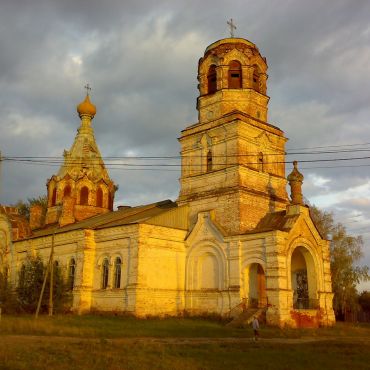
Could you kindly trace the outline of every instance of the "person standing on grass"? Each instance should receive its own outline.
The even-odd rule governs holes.
[[[258,320],[256,316],[253,317],[252,325],[254,332],[254,341],[257,341],[259,337],[259,324]]]

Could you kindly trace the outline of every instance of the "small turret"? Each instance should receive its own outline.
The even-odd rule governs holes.
[[[294,167],[292,171],[288,176],[287,179],[291,188],[291,204],[296,205],[303,205],[302,185],[304,177],[299,171],[297,167],[298,163],[297,161],[294,161],[293,164]]]

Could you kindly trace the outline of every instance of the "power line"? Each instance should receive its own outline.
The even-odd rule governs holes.
[[[75,160],[65,161],[66,162],[51,160],[46,160],[24,159],[15,159],[7,157],[3,157],[3,161],[25,162],[38,163],[43,163],[62,164],[74,166],[77,165],[87,165],[88,159],[87,161],[83,160],[79,162]],[[370,156],[365,156],[363,157],[337,158],[317,159],[307,159],[298,161],[302,163],[333,162],[342,161],[361,160],[370,159]],[[119,163],[109,163],[109,165],[139,166],[182,166],[182,164],[163,163],[155,164],[151,163],[147,164]],[[264,161],[263,163],[264,165],[275,164],[290,164],[294,161]],[[215,162],[214,165],[239,165],[244,164],[239,162],[231,163],[219,163]],[[99,160],[95,160],[95,165],[104,165],[104,162]],[[191,163],[187,164],[187,166],[193,166],[197,167],[203,164]],[[260,162],[248,162],[249,165],[255,164],[256,165],[260,164]],[[90,165],[94,165],[94,160],[90,161]]]
[[[370,145],[370,141],[365,143],[350,144],[332,145],[310,147],[296,148],[285,151],[263,153],[267,156],[276,155],[298,155],[331,154],[341,153],[362,152],[366,152],[370,151],[370,148],[366,148],[348,149],[348,147],[352,148],[356,146],[366,146]],[[157,156],[134,156],[112,156],[102,157],[103,160],[116,159],[180,159],[183,157],[187,157],[187,155]],[[50,159],[63,160],[62,156],[6,156],[3,158],[16,159]],[[255,156],[260,154],[262,152],[250,152],[245,154],[219,155],[213,155],[213,157],[223,157],[227,156],[234,157],[242,157]],[[314,151],[308,152],[305,150],[310,150],[315,149],[321,149],[323,148],[343,148],[338,150],[318,151]],[[304,150],[306,152],[299,152],[299,150]],[[197,156],[191,156],[194,157],[199,157]]]
[[[147,170],[163,170],[170,167],[179,169],[172,171],[178,171],[181,167],[198,169],[204,167],[204,164],[198,163],[187,164],[183,166],[182,164],[164,163],[108,163],[105,164],[99,161],[95,165],[101,166],[107,169],[111,169],[140,170],[140,169]],[[44,160],[44,161],[13,159],[7,158],[7,162],[15,163],[45,166],[58,167],[62,166],[68,168],[80,165],[81,166],[94,165],[91,163],[71,161],[70,163],[65,163],[58,161],[50,161]],[[362,167],[369,167],[370,164],[352,164],[351,165],[319,166],[300,167],[301,170],[318,169],[351,168]],[[354,158],[347,158],[325,159],[303,160],[299,162],[302,163],[333,162],[370,159],[370,157],[358,157]],[[258,165],[261,163],[233,163],[235,162],[227,163],[220,163],[214,162],[212,166],[222,166],[220,167],[234,166]],[[263,162],[264,166],[279,164],[291,164],[293,161],[277,161],[273,162]]]
[[[370,145],[370,142],[365,143],[349,144],[334,145],[320,146],[312,147],[300,148],[290,149],[293,150],[297,150],[314,149],[326,148],[335,147],[348,147],[359,146]]]
[[[262,154],[267,157],[271,156],[296,155],[306,155],[329,154],[347,153],[366,152],[370,152],[370,148],[366,149],[349,149],[326,151],[298,152],[266,152]],[[171,159],[194,158],[203,158],[204,155],[179,155],[175,156],[114,156],[100,157],[104,160],[131,159],[144,160],[148,159],[150,160]],[[10,159],[19,160],[50,160],[63,161],[63,157],[59,156],[6,156],[2,159],[12,160]],[[241,154],[224,154],[220,155],[214,154],[212,156],[213,158],[226,157],[252,157],[260,155],[262,152],[251,152],[253,153]],[[87,161],[93,161],[96,159],[90,158],[86,158]]]

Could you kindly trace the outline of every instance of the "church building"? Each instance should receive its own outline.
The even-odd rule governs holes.
[[[14,288],[19,282],[20,271],[28,255],[38,255],[47,263],[53,248],[53,260],[60,268],[73,296],[71,310],[77,313],[98,311],[127,312],[143,318],[148,315],[172,315],[214,313],[229,317],[239,316],[253,308],[265,313],[267,323],[280,326],[327,326],[335,323],[332,302],[329,241],[323,239],[311,219],[308,206],[304,204],[302,193],[303,177],[295,161],[293,171],[285,177],[285,144],[287,140],[282,130],[268,122],[267,62],[253,43],[245,39],[232,37],[220,40],[207,47],[198,64],[199,96],[197,100],[198,122],[184,128],[179,139],[181,147],[181,172],[179,197],[175,202],[170,200],[134,207],[124,206],[112,209],[117,186],[110,177],[96,143],[92,124],[96,111],[88,95],[76,109],[81,121],[72,148],[64,153],[64,164],[47,182],[48,204],[45,218],[40,206],[32,206],[29,223],[17,214],[16,208],[1,206],[0,211],[0,265]],[[286,189],[289,182],[290,198]]]

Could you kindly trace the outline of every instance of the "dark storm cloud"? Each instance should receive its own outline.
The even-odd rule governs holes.
[[[288,149],[370,142],[368,125],[370,113],[370,70],[367,65],[370,55],[370,4],[367,0],[311,1],[233,1],[232,5],[220,0],[210,2],[188,1],[123,1],[73,0],[61,1],[39,0],[27,1],[7,0],[0,3],[0,149],[3,155],[59,155],[72,144],[79,122],[75,109],[84,96],[83,86],[88,82],[93,86],[92,99],[98,111],[93,123],[97,141],[103,156],[144,155],[176,155],[179,151],[177,138],[184,127],[196,121],[197,63],[207,45],[228,35],[226,20],[233,17],[237,25],[236,35],[252,40],[267,59],[269,67],[268,92],[271,98],[269,108],[270,121],[283,129],[290,140],[287,145]],[[351,193],[370,182],[367,167],[317,168],[328,167],[329,163],[299,163],[306,178],[303,188],[307,199],[317,200],[340,215],[344,212],[350,215],[365,211],[366,207],[350,200],[370,196],[366,191],[361,197]],[[139,204],[177,196],[179,172],[172,171],[145,171],[111,170],[111,176],[120,186],[116,203]],[[10,203],[45,192],[45,181],[58,170],[54,167],[10,163],[3,163],[1,203]],[[287,156],[288,161],[324,158],[320,155]],[[340,196],[349,196],[344,205]],[[325,158],[341,158],[339,153]]]

